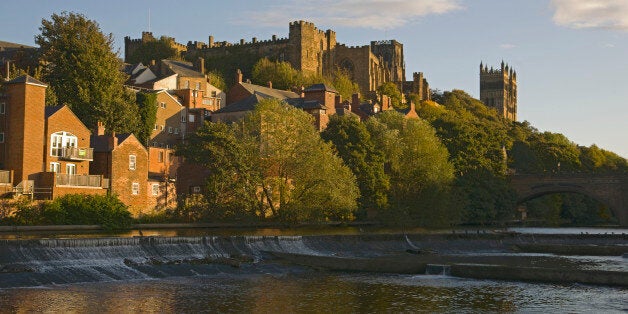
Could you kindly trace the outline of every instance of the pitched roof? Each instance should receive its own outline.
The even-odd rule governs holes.
[[[261,100],[269,98],[264,95],[258,93],[254,93],[253,95],[231,104],[218,110],[214,112],[214,114],[227,113],[236,112],[251,111],[255,109],[255,107]]]
[[[290,99],[286,100],[287,103],[297,108],[306,110],[315,109],[326,109],[326,108],[320,101],[316,100],[307,100],[300,98],[296,99]]]
[[[4,41],[0,41],[0,50],[6,49],[10,49],[29,48],[36,48],[34,47],[17,43],[8,42]]]
[[[191,62],[180,61],[165,59],[161,62],[175,73],[185,77],[204,77],[205,75],[197,70]]]
[[[34,78],[29,75],[22,75],[18,77],[5,83],[8,84],[29,84],[38,85],[46,87],[48,87],[48,85]]]
[[[320,84],[315,84],[310,86],[304,90],[305,92],[314,91],[326,91],[331,92],[338,93],[334,88],[327,85],[323,83],[318,83]]]
[[[239,84],[252,94],[258,93],[266,96],[271,98],[275,98],[280,100],[284,100],[290,98],[299,98],[300,96],[299,94],[289,91],[281,90],[253,84],[243,82]]]
[[[63,105],[59,105],[57,106],[46,106],[45,109],[45,117],[48,118],[58,111],[65,106]]]
[[[111,135],[92,135],[90,139],[90,144],[92,148],[93,148],[95,152],[109,152],[113,150],[109,148],[109,139]],[[118,145],[122,144],[126,140],[134,134],[130,133],[127,133],[125,134],[116,134],[116,138],[118,139]]]

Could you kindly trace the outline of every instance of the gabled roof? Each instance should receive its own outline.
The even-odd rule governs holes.
[[[17,43],[8,42],[4,41],[0,41],[0,50],[5,49],[14,49],[25,48],[29,48],[31,49],[36,47],[34,47]]]
[[[281,100],[284,100],[290,98],[299,98],[300,96],[299,94],[289,91],[280,90],[254,84],[241,82],[243,83],[238,83],[252,94],[256,93],[266,95],[267,97],[274,98]]]
[[[194,66],[193,64],[189,62],[165,59],[161,62],[175,73],[185,77],[205,77],[204,73],[199,72]]]
[[[90,139],[90,144],[92,148],[93,148],[95,152],[110,152],[113,150],[109,148],[109,141],[110,135],[92,135]],[[118,140],[118,146],[122,144],[131,137],[136,137],[131,133],[127,133],[125,134],[117,134],[115,135]]]
[[[262,100],[270,97],[258,93],[254,93],[253,95],[231,104],[218,110],[214,112],[214,114],[227,113],[237,112],[250,111],[254,110],[256,105]]]
[[[6,84],[27,84],[36,85],[44,87],[48,87],[48,85],[34,78],[29,75],[23,75],[6,82]]]
[[[318,91],[326,91],[336,93],[338,93],[334,88],[327,85],[323,83],[318,83],[320,84],[315,84],[310,86],[304,90],[305,92]]]
[[[61,109],[65,105],[59,105],[57,106],[46,106],[45,109],[45,117],[48,118]]]

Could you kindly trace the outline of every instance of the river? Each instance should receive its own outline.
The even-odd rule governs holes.
[[[577,284],[555,284],[469,279],[440,275],[412,275],[330,271],[261,260],[235,267],[225,264],[196,265],[164,264],[134,266],[122,258],[129,255],[136,261],[152,260],[154,256],[176,260],[199,253],[219,255],[229,251],[255,255],[267,249],[313,254],[328,254],[337,250],[350,255],[363,254],[353,241],[355,236],[308,237],[290,236],[225,236],[177,239],[161,238],[142,242],[125,234],[111,240],[82,239],[17,240],[21,245],[14,245],[15,240],[6,240],[0,248],[0,265],[17,264],[25,266],[26,272],[0,274],[0,300],[0,312],[100,313],[155,312],[182,313],[338,313],[367,312],[386,313],[445,312],[468,313],[503,312],[543,313],[559,312],[580,313],[625,313],[628,309],[628,289],[624,287],[597,286]],[[375,242],[372,235],[356,236],[368,242],[367,253],[401,249],[404,244],[393,236],[379,236]],[[596,231],[592,229],[576,229],[563,233],[578,234],[628,233],[626,229]],[[605,263],[623,271],[628,268],[628,259],[619,257],[605,258]],[[467,241],[448,241],[451,250],[461,250]],[[28,278],[42,284],[24,284]],[[543,237],[544,230],[535,230],[538,238]],[[577,256],[571,259],[591,259]],[[264,234],[274,232],[259,231]],[[8,284],[12,279],[16,284]]]

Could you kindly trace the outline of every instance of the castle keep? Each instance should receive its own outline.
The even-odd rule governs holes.
[[[296,69],[308,74],[331,75],[339,69],[345,70],[359,86],[364,93],[374,92],[379,86],[387,82],[395,82],[404,94],[419,94],[424,99],[429,99],[429,87],[422,74],[417,73],[413,74],[413,81],[405,81],[405,66],[403,50],[403,45],[395,40],[373,41],[369,45],[359,46],[347,46],[336,42],[336,33],[331,30],[324,31],[317,29],[313,23],[302,21],[297,21],[289,24],[289,38],[279,38],[273,34],[271,39],[261,41],[254,37],[249,43],[242,38],[239,43],[216,42],[213,36],[209,36],[207,43],[195,41],[191,41],[184,45],[175,42],[174,38],[166,37],[161,38],[166,41],[184,57],[190,61],[202,57],[210,62],[223,62],[230,58],[237,58],[243,71],[247,71],[247,67],[252,67],[257,60],[266,57],[272,60],[284,61],[288,62]],[[150,32],[142,32],[142,39],[133,39],[125,36],[125,58],[127,62],[134,52],[144,43],[157,40]]]
[[[480,66],[480,99],[486,106],[497,109],[498,114],[509,120],[513,121],[517,121],[517,91],[516,72],[502,61],[500,69],[489,68],[481,63]]]

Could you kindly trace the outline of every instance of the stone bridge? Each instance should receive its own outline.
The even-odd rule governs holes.
[[[513,175],[509,177],[510,185],[518,192],[518,205],[527,201],[544,195],[556,193],[577,193],[589,196],[608,206],[612,212],[619,221],[620,225],[626,227],[628,226],[628,175],[622,174],[609,175],[599,174],[568,173],[567,174],[529,175]]]

